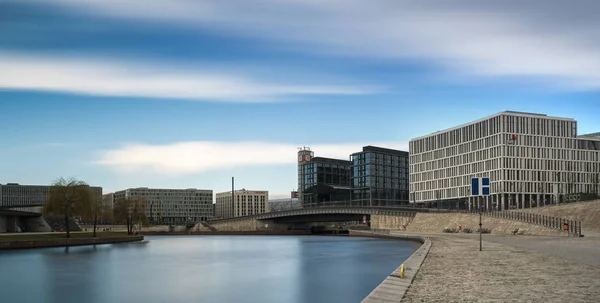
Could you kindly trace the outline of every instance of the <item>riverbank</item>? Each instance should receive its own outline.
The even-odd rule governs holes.
[[[432,243],[427,237],[416,235],[395,235],[387,233],[374,232],[370,231],[358,231],[352,230],[349,232],[350,236],[364,237],[387,238],[400,240],[415,241],[422,244],[402,265],[395,270],[376,288],[362,301],[363,303],[374,302],[398,302],[403,298],[421,267],[430,250]],[[404,272],[401,271],[403,266]]]
[[[205,235],[207,236],[211,235],[234,236],[238,235],[240,236],[263,235],[261,236],[268,235],[280,236],[287,235],[295,236],[302,235],[311,235],[311,230],[256,230],[254,231],[187,231],[189,232],[182,231],[178,232],[158,231],[143,231],[139,234],[149,236],[171,236],[192,235],[201,236]]]
[[[0,250],[29,249],[38,248],[61,247],[108,244],[134,242],[145,240],[143,236],[139,235],[132,236],[125,233],[99,232],[94,238],[92,232],[72,232],[70,238],[66,238],[64,233],[38,233],[14,234],[4,235],[0,236]]]

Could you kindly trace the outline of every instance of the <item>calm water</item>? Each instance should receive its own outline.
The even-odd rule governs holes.
[[[323,237],[309,236],[291,237],[231,236],[171,237],[145,237],[150,241],[146,244],[103,245],[92,247],[55,248],[6,252],[0,252],[0,303],[55,302],[59,303],[82,302],[90,303],[129,302],[166,303],[189,302],[259,302],[264,303],[301,302],[305,303],[332,302],[359,302],[418,248],[416,243],[402,241],[347,237]]]

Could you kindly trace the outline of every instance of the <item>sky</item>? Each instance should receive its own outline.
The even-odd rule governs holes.
[[[600,17],[600,3],[594,0],[558,1],[375,0],[371,1],[345,0],[145,0],[0,0],[0,183],[49,184],[58,177],[73,177],[103,188],[104,193],[135,187],[212,189],[216,192],[231,190],[231,176],[236,177],[236,189],[269,190],[271,198],[288,197],[297,186],[297,147],[308,146],[319,156],[346,159],[365,144],[407,150],[410,139],[506,110],[533,112],[577,119],[580,134],[600,131]]]

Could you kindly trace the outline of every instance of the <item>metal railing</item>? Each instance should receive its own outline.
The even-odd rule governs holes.
[[[568,232],[569,235],[578,236],[582,236],[582,225],[581,221],[572,220],[564,218],[550,216],[532,213],[522,212],[511,210],[500,211],[490,210],[492,211],[483,210],[481,215],[485,216],[527,223],[546,227],[552,229]],[[454,209],[434,208],[430,208],[428,212],[432,213],[456,213],[475,214],[479,214],[479,210],[475,209],[467,210],[469,209]]]
[[[522,222],[546,227],[551,229],[555,229],[563,231],[575,236],[581,236],[582,232],[581,230],[582,224],[580,221],[538,214],[514,211],[489,211],[481,213],[486,216]]]

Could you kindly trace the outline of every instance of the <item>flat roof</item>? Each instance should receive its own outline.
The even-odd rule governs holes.
[[[319,157],[313,157],[310,162],[325,162],[336,163],[340,163],[344,162],[344,164],[347,164],[352,162],[349,160],[337,159],[333,158]]]
[[[367,146],[363,147],[362,151],[353,153],[350,155],[362,154],[360,153],[371,152],[375,152],[391,154],[396,155],[408,155],[409,153],[408,151],[404,151],[400,150],[386,148],[374,146],[368,145],[370,146]]]
[[[451,131],[473,124],[477,123],[496,117],[503,115],[519,116],[537,118],[542,118],[558,120],[571,121],[576,121],[572,118],[558,117],[550,116],[543,114],[533,113],[514,111],[508,111],[508,110],[493,114],[489,116],[482,118],[453,127],[441,130],[425,135],[418,137],[413,138],[409,141],[413,141],[433,136],[434,135]]]
[[[176,191],[214,191],[211,189],[205,189],[189,188],[185,189],[167,188],[155,188],[141,187],[138,187],[134,188],[129,188],[121,190],[115,191],[115,193],[117,192],[121,192],[129,190],[158,190],[165,191],[169,190]]]

